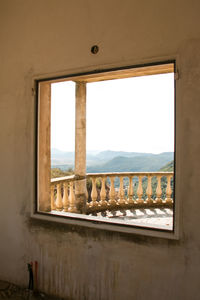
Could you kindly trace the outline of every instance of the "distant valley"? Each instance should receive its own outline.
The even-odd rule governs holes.
[[[169,163],[173,164],[172,163],[174,156],[174,152],[165,152],[158,154],[146,153],[134,152],[112,151],[109,150],[100,152],[96,151],[92,151],[87,153],[87,173],[117,172],[142,172],[157,171],[164,167]],[[67,170],[70,168],[74,169],[74,152],[66,152],[53,148],[51,150],[51,168],[58,168],[62,170]]]

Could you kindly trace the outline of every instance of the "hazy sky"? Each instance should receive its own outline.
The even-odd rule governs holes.
[[[146,152],[157,153],[169,151],[174,151],[174,74],[168,74],[146,76],[124,79],[113,80],[87,84],[87,150],[109,150],[139,152]],[[52,84],[52,102],[51,147],[67,151],[74,151],[75,143],[75,82],[66,82]]]

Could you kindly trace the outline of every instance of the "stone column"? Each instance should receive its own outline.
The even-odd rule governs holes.
[[[76,82],[76,110],[75,133],[75,175],[80,176],[86,176],[86,83],[80,82]],[[86,179],[80,180],[75,183],[75,200],[77,211],[81,213],[85,213],[86,209]]]

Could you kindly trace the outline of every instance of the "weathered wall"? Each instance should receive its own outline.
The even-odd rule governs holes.
[[[0,0],[0,93],[1,151],[0,159],[1,173],[0,258],[0,278],[23,285],[27,284],[26,262],[30,260],[39,260],[39,287],[45,291],[72,299],[107,299],[111,300],[132,299],[182,299],[199,299],[200,253],[199,199],[200,189],[199,181],[200,169],[200,141],[199,137],[200,123],[200,21],[199,17],[200,1],[172,0],[165,1],[157,0],[152,1],[136,0],[84,0]],[[107,66],[116,66],[162,60],[166,58],[176,58],[181,77],[177,82],[177,196],[181,201],[181,237],[179,241],[170,241],[153,238],[147,238],[54,224],[30,221],[30,203],[33,198],[34,184],[34,100],[31,93],[33,75],[63,71],[67,72],[94,69]],[[90,47],[97,43],[100,47],[99,53],[93,56],[90,52]]]

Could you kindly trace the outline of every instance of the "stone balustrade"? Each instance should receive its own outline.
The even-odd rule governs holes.
[[[78,211],[76,207],[75,190],[75,182],[82,180],[86,178],[85,176],[81,176],[71,175],[65,177],[55,178],[51,179],[51,210],[53,210],[69,212],[77,213]]]
[[[89,212],[109,210],[136,208],[159,207],[169,207],[173,204],[171,183],[173,176],[173,172],[138,172],[140,173],[133,172],[123,173],[90,174],[86,174],[88,179],[89,177],[92,183],[91,191],[88,196],[87,207],[87,211]]]
[[[65,177],[57,178],[51,180],[51,209],[54,210],[78,213],[75,192],[75,182],[87,178],[87,193],[85,201],[86,201],[86,213],[101,212],[99,211],[136,208],[159,207],[169,207],[173,206],[172,189],[173,172],[127,172],[119,173],[95,173],[87,174],[86,177],[73,175]]]

